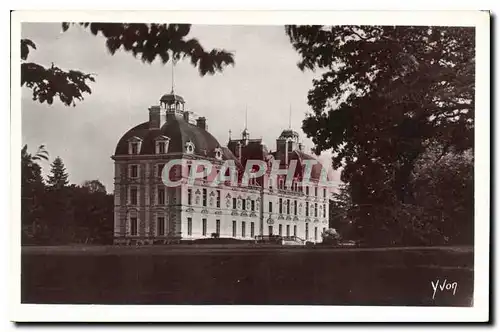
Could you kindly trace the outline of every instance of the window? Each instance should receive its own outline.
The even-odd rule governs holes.
[[[216,221],[216,233],[220,235],[220,221],[218,218]]]
[[[130,168],[130,177],[133,178],[137,178],[138,176],[138,165],[131,165]]]
[[[298,205],[297,200],[294,200],[294,215],[297,215],[297,207]]]
[[[165,189],[164,187],[160,187],[159,186],[157,195],[158,201],[158,205],[164,205],[165,203]]]
[[[282,189],[283,189],[284,185],[284,181],[285,180],[281,179],[279,181],[279,188]]]
[[[216,206],[218,208],[220,208],[221,196],[221,191],[219,190],[217,190]]]
[[[272,213],[272,211],[273,203],[271,202],[269,202],[269,212]]]
[[[314,238],[316,242],[318,237],[318,231],[317,233],[318,229],[319,228],[315,227],[314,232]]]
[[[233,209],[237,209],[237,199],[235,198],[232,199],[233,205]]]
[[[205,236],[206,236],[207,232],[207,220],[208,219],[204,218],[202,220],[202,235]]]
[[[131,147],[130,154],[136,155],[137,153],[138,155],[139,149],[139,143],[137,142],[133,142],[131,143],[130,144],[130,149]]]
[[[158,143],[158,154],[164,154],[166,151],[166,143],[165,141],[161,141],[159,142]]]
[[[135,217],[131,217],[130,220],[130,235],[135,236],[137,235],[138,231],[138,225],[137,218]]]
[[[295,224],[294,226],[293,234],[296,238],[297,234],[297,227]]]
[[[163,217],[158,217],[157,220],[157,235],[160,236],[164,236],[165,234],[165,218]]]
[[[282,224],[279,224],[279,236],[282,236]]]
[[[245,210],[246,208],[246,200],[244,199],[242,199],[242,210]]]
[[[307,218],[309,215],[309,202],[306,202],[305,205],[305,214]]]
[[[187,167],[187,178],[188,176],[188,179],[191,174],[191,165],[187,165],[188,169]]]
[[[222,158],[222,150],[220,148],[216,148],[215,151],[215,158],[219,160],[223,159]]]
[[[324,228],[323,226],[322,233],[323,234],[324,234],[326,230],[325,226]]]
[[[323,197],[326,198],[326,188],[323,188]]]
[[[308,240],[309,238],[309,226],[307,222],[305,225],[305,239]]]
[[[290,214],[290,199],[287,199],[287,214]]]
[[[317,214],[318,210],[318,205],[316,202],[314,205],[314,216],[316,217],[318,216],[318,212]]]
[[[286,225],[286,236],[289,237],[290,235],[290,225]]]
[[[235,237],[236,237],[236,220],[233,220],[232,223],[232,236]]]
[[[191,142],[187,142],[185,146],[186,152],[186,153],[191,154],[194,152],[194,144]]]
[[[279,212],[281,215],[282,211],[282,198],[279,198]]]
[[[327,217],[326,216],[326,204],[323,204],[323,218]]]
[[[316,198],[318,195],[318,187],[314,187],[315,194]]]
[[[202,195],[202,204],[205,208],[207,205],[207,189],[204,188],[202,191],[203,192]]]
[[[306,186],[306,195],[309,195],[309,188],[310,187]]]
[[[165,164],[158,164],[157,167],[157,177],[162,177],[162,174]]]
[[[133,205],[137,205],[138,201],[138,191],[136,187],[131,187],[130,190],[130,203]]]
[[[273,181],[271,177],[269,180],[269,189],[272,190],[273,188]]]
[[[255,201],[253,200],[251,200],[251,211],[255,211]]]
[[[242,221],[242,237],[246,237],[246,225],[245,221]]]
[[[268,235],[271,236],[273,235],[273,226],[268,226]]]
[[[255,235],[254,222],[251,222],[250,225],[250,236],[253,238]]]
[[[188,226],[187,224],[187,230],[188,236],[191,236],[192,234],[192,219],[193,218],[189,217],[187,219]]]
[[[192,189],[188,189],[188,205],[191,205],[192,203]]]

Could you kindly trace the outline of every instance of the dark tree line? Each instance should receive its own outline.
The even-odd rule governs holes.
[[[475,33],[474,28],[409,26],[286,26],[286,32],[293,46],[301,57],[298,67],[302,70],[320,69],[325,73],[314,81],[307,98],[312,111],[303,122],[303,130],[314,141],[317,153],[327,150],[334,151],[333,167],[342,169],[342,179],[347,185],[335,199],[333,213],[343,215],[352,235],[370,243],[429,244],[460,242],[471,243],[473,219],[473,186],[474,82],[475,58],[474,49]]]
[[[51,172],[46,181],[42,178],[39,160],[48,160],[48,154],[42,145],[35,154],[29,154],[26,144],[21,151],[21,210],[22,232],[22,244],[44,244],[48,245],[57,244],[88,243],[112,243],[113,233],[113,196],[106,193],[105,187],[98,180],[86,181],[80,186],[68,183],[68,175],[61,157],[55,158],[51,165]]]

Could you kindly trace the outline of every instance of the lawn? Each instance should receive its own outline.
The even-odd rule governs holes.
[[[296,248],[264,246],[254,246],[246,244],[229,246],[213,245],[179,245],[148,247],[85,246],[69,247],[24,247],[22,251],[21,296],[23,303],[147,304],[285,304],[378,305],[471,306],[473,290],[473,250],[468,247],[434,248],[392,248],[370,249],[342,248]],[[437,291],[434,298],[431,282],[437,281],[457,282],[458,287],[455,295],[448,291]]]

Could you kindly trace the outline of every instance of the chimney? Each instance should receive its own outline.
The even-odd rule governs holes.
[[[206,122],[206,118],[204,117],[199,117],[196,121],[198,127],[202,129],[207,130]]]
[[[189,124],[189,113],[188,111],[184,111],[183,113],[183,117],[184,121],[188,122]]]
[[[166,114],[162,114],[162,112],[159,106],[153,106],[149,108],[149,128],[152,129],[158,129],[162,127],[166,120],[165,115]]]

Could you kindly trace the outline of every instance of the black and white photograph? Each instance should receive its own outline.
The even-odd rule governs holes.
[[[122,316],[81,316],[81,320],[141,320],[141,311],[154,310],[157,321],[183,320],[173,310],[217,310],[219,321],[229,319],[231,310],[247,309],[245,321],[309,321],[299,311],[322,313],[324,321],[352,320],[358,309],[360,320],[479,320],[488,320],[490,215],[489,188],[490,141],[489,70],[489,12],[381,12],[255,13],[112,12],[13,12],[12,17],[12,124],[12,235],[17,271],[13,271],[17,320],[69,320],[86,307],[110,306]],[[431,316],[436,307],[463,312],[455,315]],[[278,317],[258,316],[266,308],[280,310]],[[51,317],[27,313],[52,308]],[[413,310],[391,318],[390,311]],[[71,315],[58,314],[58,305]]]

